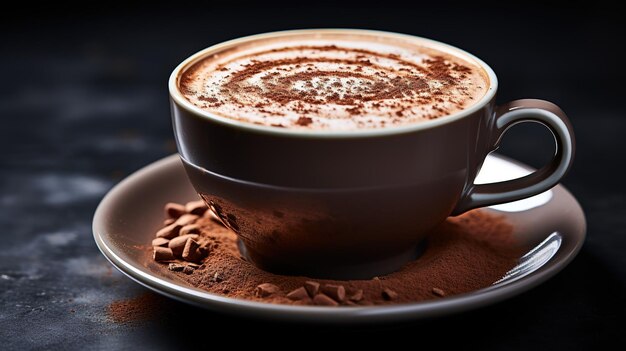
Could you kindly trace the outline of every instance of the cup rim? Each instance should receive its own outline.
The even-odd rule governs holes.
[[[279,136],[309,137],[318,138],[336,138],[373,137],[407,133],[433,128],[450,123],[473,114],[482,108],[494,98],[497,90],[498,82],[495,72],[483,61],[470,53],[451,45],[434,40],[407,34],[385,31],[361,29],[321,28],[277,31],[241,37],[216,44],[199,51],[187,58],[176,67],[170,75],[168,84],[170,97],[175,104],[191,113],[223,125],[260,133]],[[365,34],[404,39],[416,42],[416,44],[425,43],[438,49],[474,63],[485,71],[489,80],[489,88],[481,99],[466,109],[432,120],[398,126],[381,128],[348,130],[331,130],[279,128],[248,123],[225,117],[197,107],[185,98],[179,90],[179,79],[183,71],[210,54],[228,47],[255,40],[312,33],[316,32],[344,34]]]

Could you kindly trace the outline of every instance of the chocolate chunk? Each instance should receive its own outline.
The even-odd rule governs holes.
[[[434,287],[433,286],[432,290],[431,290],[433,294],[440,297],[444,297],[446,295],[444,291],[441,289]]]
[[[168,269],[171,271],[183,271],[183,270],[185,267],[186,266],[176,263],[171,263],[168,265]]]
[[[204,202],[205,201],[199,200],[198,201],[194,201],[188,202],[185,206],[186,212],[196,215],[201,216],[205,213],[208,208]]]
[[[291,300],[295,300],[293,301],[299,300],[308,299],[309,297],[307,290],[303,287],[300,287],[290,292],[285,296]]]
[[[182,254],[182,258],[186,261],[193,262],[198,262],[202,257],[201,253],[198,251],[199,245],[196,241],[190,238],[186,241]]]
[[[185,266],[183,270],[183,273],[188,274],[188,275],[193,273],[195,270],[195,269],[189,266]]]
[[[382,294],[382,295],[385,300],[392,301],[396,299],[397,299],[398,295],[396,292],[388,288],[384,288]]]
[[[169,240],[164,238],[156,238],[152,240],[152,246],[167,246],[169,242]]]
[[[171,239],[179,235],[179,231],[182,226],[176,223],[172,224],[167,226],[161,229],[156,233],[156,237],[159,238]]]
[[[158,262],[174,260],[174,257],[172,251],[168,248],[156,246],[155,245],[153,255],[153,259]]]
[[[187,225],[192,224],[199,218],[199,216],[191,214],[185,214],[183,215],[177,219],[175,223],[181,226],[182,227]]]
[[[341,302],[345,300],[346,295],[344,286],[342,285],[327,284],[323,286],[321,290],[322,292],[336,301]]]
[[[179,258],[182,257],[183,252],[185,245],[189,239],[194,239],[194,240],[198,238],[198,234],[188,234],[186,235],[182,235],[175,238],[169,241],[168,246],[172,251],[174,255],[174,256]]]
[[[267,297],[274,294],[278,293],[280,290],[277,286],[269,283],[264,283],[259,285],[258,285],[255,290],[255,296],[258,297]]]
[[[349,297],[349,300],[356,302],[361,301],[363,298],[363,291],[364,290],[360,289],[355,292]]]
[[[164,209],[167,217],[176,219],[186,213],[185,205],[184,207],[183,205],[176,203],[170,202],[165,205]]]
[[[304,286],[308,293],[310,297],[313,297],[318,294],[320,288],[320,284],[318,282],[312,281],[306,281]]]
[[[200,231],[200,226],[196,224],[188,224],[190,225],[183,226],[180,230],[180,231],[179,235],[194,234],[199,234],[201,230]]]
[[[338,302],[329,297],[325,295],[320,293],[321,294],[317,294],[313,299],[313,301],[316,305],[327,306],[338,306],[339,304]]]

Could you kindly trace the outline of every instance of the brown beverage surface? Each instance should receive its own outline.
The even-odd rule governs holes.
[[[185,71],[180,78],[179,87],[186,99],[199,108],[230,119],[259,125],[289,128],[325,130],[352,130],[382,128],[417,123],[447,116],[467,108],[479,101],[487,92],[489,85],[487,74],[476,63],[451,54],[434,44],[405,37],[347,32],[342,33],[321,31],[258,39],[225,48],[204,58]]]

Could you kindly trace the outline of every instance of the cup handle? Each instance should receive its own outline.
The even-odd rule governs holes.
[[[556,146],[556,151],[553,158],[549,164],[529,175],[508,181],[477,185],[473,183],[466,187],[464,194],[451,215],[458,215],[475,208],[515,201],[542,193],[556,185],[569,169],[572,163],[575,149],[573,129],[565,113],[556,105],[547,101],[532,99],[524,99],[510,102],[497,108],[495,114],[495,123],[492,135],[492,147],[491,151],[495,151],[499,146],[502,137],[509,128],[519,123],[530,122],[539,123],[548,128],[555,138]]]

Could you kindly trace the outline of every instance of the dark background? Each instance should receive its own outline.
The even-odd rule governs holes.
[[[439,348],[453,341],[485,349],[588,348],[626,341],[623,330],[626,271],[626,203],[622,172],[626,147],[624,40],[624,18],[618,10],[595,2],[571,2],[566,6],[529,2],[516,4],[423,2],[287,2],[251,5],[236,1],[195,5],[181,0],[166,4],[105,5],[94,8],[24,3],[19,11],[3,10],[0,19],[0,337],[2,349],[57,348],[156,349],[210,344],[234,327],[242,333],[267,330],[266,346],[279,347],[279,335],[293,333],[306,344],[338,336],[370,343],[406,338],[419,348],[430,342]],[[568,268],[545,284],[518,297],[481,310],[425,322],[361,328],[285,325],[238,318],[203,311],[160,297],[149,298],[157,311],[148,321],[125,324],[115,323],[106,313],[109,303],[143,294],[146,290],[111,269],[92,241],[90,224],[95,207],[106,191],[125,176],[148,163],[175,152],[170,123],[166,83],[171,70],[188,55],[223,40],[266,31],[315,27],[349,27],[388,30],[433,38],[462,48],[482,58],[497,72],[500,84],[498,102],[529,97],[551,100],[566,110],[576,130],[577,150],[575,165],[563,182],[581,202],[588,219],[588,238],[580,254]],[[536,126],[519,126],[507,134],[501,152],[537,167],[548,160],[554,148],[549,133]]]

